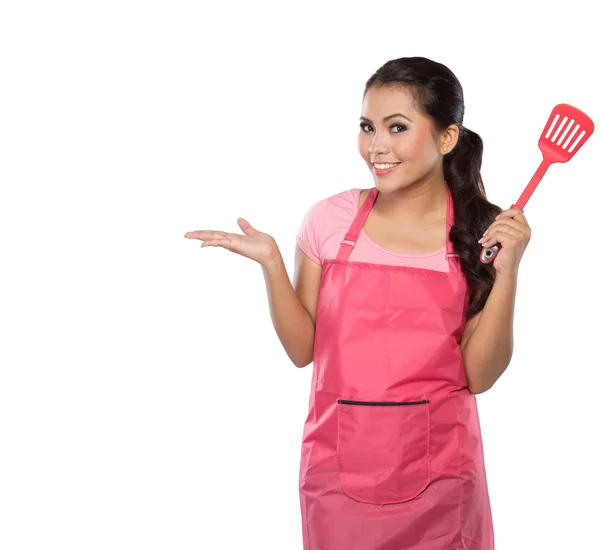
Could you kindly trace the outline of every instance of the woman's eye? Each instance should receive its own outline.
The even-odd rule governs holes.
[[[392,133],[400,133],[406,130],[406,128],[404,125],[396,124],[390,127],[391,129],[396,128],[400,128],[403,129]],[[369,124],[365,123],[360,123],[360,127],[363,131],[367,132],[370,131],[371,127]]]

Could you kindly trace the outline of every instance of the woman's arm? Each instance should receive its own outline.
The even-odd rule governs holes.
[[[517,273],[503,275],[497,272],[494,283],[483,310],[470,320],[467,324],[461,347],[469,391],[474,394],[482,393],[490,389],[506,369],[512,357],[513,347],[513,330],[514,312],[517,284]]]
[[[311,260],[296,245],[296,265],[293,288],[281,256],[263,266],[263,271],[266,284],[271,316],[275,330],[287,354],[294,364],[300,368],[312,363],[313,355],[317,302],[321,273],[321,265]]]
[[[267,289],[271,316],[277,334],[287,354],[297,367],[303,367],[312,362],[313,354],[317,302],[321,276],[321,265],[310,259],[296,245],[296,265],[295,282],[296,290],[292,287],[279,249],[273,237],[252,227],[245,218],[238,218],[238,224],[244,233],[243,235],[221,231],[209,230],[198,230],[187,232],[184,237],[202,241],[201,247],[221,247],[258,262],[262,267]]]
[[[494,283],[482,311],[467,323],[472,335],[464,335],[461,347],[469,391],[475,394],[484,392],[491,388],[507,367],[511,360],[513,349],[513,326],[518,268],[522,257],[531,237],[531,229],[521,209],[512,207],[500,213],[488,228],[479,242],[483,248],[489,248],[500,242],[501,248],[493,264],[494,270]]]

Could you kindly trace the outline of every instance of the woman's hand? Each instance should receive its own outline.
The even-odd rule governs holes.
[[[184,237],[203,241],[200,247],[213,246],[219,246],[226,249],[256,261],[264,267],[280,258],[280,251],[274,239],[270,235],[261,232],[252,227],[245,219],[240,218],[236,221],[244,233],[244,235],[219,231],[207,230],[197,230],[186,233]]]
[[[507,275],[516,275],[523,254],[531,238],[531,230],[525,217],[522,211],[517,208],[512,208],[502,212],[497,216],[496,220],[492,223],[479,241],[483,248],[489,248],[493,246],[497,243],[501,243],[501,248],[494,261],[493,265],[496,270],[496,274]]]

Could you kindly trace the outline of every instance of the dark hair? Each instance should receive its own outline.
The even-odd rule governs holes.
[[[488,201],[480,173],[482,161],[483,141],[479,135],[463,126],[464,103],[462,86],[453,72],[444,65],[423,57],[403,57],[386,62],[367,81],[363,97],[371,87],[399,86],[412,92],[417,109],[431,120],[436,130],[440,132],[455,123],[459,129],[459,137],[454,149],[444,156],[443,165],[444,177],[450,189],[455,204],[455,222],[449,236],[460,259],[461,268],[467,279],[470,290],[468,317],[482,310],[493,286],[494,276],[493,264],[483,264],[480,260],[481,245],[477,241],[502,209]]]

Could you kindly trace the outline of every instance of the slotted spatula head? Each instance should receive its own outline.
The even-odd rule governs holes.
[[[559,162],[564,163],[572,158],[594,131],[594,124],[590,117],[580,110],[571,105],[563,103],[554,107],[542,133],[538,143],[545,160],[550,163]]]
[[[564,163],[571,159],[592,134],[594,130],[594,124],[590,117],[580,110],[571,105],[563,103],[555,106],[552,111],[544,128],[538,143],[543,155],[542,162],[517,202],[510,207],[522,210],[550,165],[557,162]],[[491,247],[482,249],[480,255],[481,263],[488,264],[493,261],[502,247],[499,243]]]

